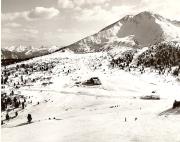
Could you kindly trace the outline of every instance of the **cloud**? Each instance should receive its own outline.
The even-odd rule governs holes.
[[[95,5],[99,5],[104,4],[109,2],[111,0],[58,0],[58,5],[62,8],[74,8],[84,6],[91,5],[89,6]]]
[[[18,18],[27,18],[27,13],[25,10],[24,12],[20,12],[8,13],[2,13],[1,17],[2,19],[2,21],[12,21]]]
[[[38,34],[40,32],[38,30],[32,29],[23,29],[23,31],[31,34]]]
[[[4,26],[9,27],[15,28],[20,27],[23,25],[13,22],[12,23],[8,23]]]
[[[48,8],[42,7],[35,7],[35,8],[29,11],[18,12],[12,13],[6,13],[2,14],[2,20],[5,21],[12,21],[19,18],[23,18],[27,20],[31,20],[44,19],[50,19],[56,16],[60,13],[58,9],[56,9],[53,7]]]
[[[58,0],[58,5],[62,8],[74,8],[74,6],[75,6],[73,1],[71,0]]]
[[[93,22],[98,22],[106,24],[109,24],[120,19],[122,17],[127,14],[130,14],[134,11],[128,12],[133,8],[130,6],[112,6],[111,9],[108,10],[103,8],[100,6],[96,6],[92,8],[91,9],[87,8],[81,10],[80,13],[76,14],[76,16],[74,18],[79,21],[84,22],[82,21],[86,22],[95,21]]]
[[[179,18],[180,12],[179,8],[180,2],[179,0],[170,0],[172,1],[166,0],[141,0],[141,1],[138,6],[137,8],[143,10],[149,10],[159,14],[168,18],[180,20],[180,16]]]
[[[56,30],[61,33],[62,32],[64,32],[64,29],[59,28],[59,29]]]
[[[171,1],[167,0],[161,1],[163,0],[136,0],[137,4],[132,3],[132,1],[123,5],[114,5],[110,7],[112,8],[106,9],[106,8],[101,6],[101,5],[94,6],[93,8],[86,8],[80,9],[78,12],[80,13],[76,13],[74,17],[77,20],[81,22],[97,22],[101,23],[102,26],[104,26],[112,23],[120,19],[125,16],[130,14],[134,15],[140,12],[145,11],[152,11],[159,14],[163,16],[171,19],[175,19],[180,20],[179,14],[180,16],[180,11],[178,7],[180,5],[180,1],[178,0],[173,0]],[[124,1],[122,0],[121,0],[122,2]]]
[[[2,36],[4,34],[10,34],[11,33],[11,29],[7,28],[2,28],[1,31]]]
[[[13,44],[16,45],[22,44],[27,45],[32,45],[32,44],[36,45],[38,40],[41,40],[39,39],[38,38],[37,32],[38,34],[39,32],[37,30],[33,29],[25,29],[17,28],[19,29],[11,28],[12,29],[6,28],[2,28],[1,35],[2,47],[7,46],[12,46]]]
[[[40,18],[46,19],[50,19],[58,15],[59,14],[59,10],[52,7],[51,8],[37,7],[36,8],[31,10],[31,11],[27,13],[28,18],[33,19],[42,19]]]

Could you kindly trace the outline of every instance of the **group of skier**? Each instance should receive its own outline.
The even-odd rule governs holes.
[[[32,122],[32,118],[31,114],[28,114],[27,117],[27,122],[30,123]],[[5,117],[5,120],[8,121],[9,121],[11,117],[10,118],[9,113],[7,113]],[[18,115],[18,112],[16,110],[14,118],[15,117],[19,116]],[[3,119],[1,122],[1,125],[5,124],[4,123]]]

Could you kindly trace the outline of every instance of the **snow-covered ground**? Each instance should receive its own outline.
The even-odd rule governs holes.
[[[28,101],[32,100],[32,104],[27,104],[27,106],[24,110],[20,110],[17,117],[2,125],[2,141],[5,142],[180,142],[180,115],[158,115],[162,112],[172,107],[173,102],[175,99],[180,100],[180,84],[171,76],[160,76],[155,72],[141,74],[135,71],[127,72],[121,70],[109,68],[109,60],[107,55],[101,52],[97,53],[82,54],[62,53],[57,52],[46,56],[35,58],[33,60],[25,61],[26,64],[56,61],[56,66],[53,68],[51,73],[47,71],[38,73],[36,72],[29,77],[45,76],[43,77],[52,76],[51,80],[52,84],[46,86],[42,86],[43,80],[40,80],[30,86],[21,87],[18,91],[23,95],[29,97]],[[100,86],[89,86],[75,85],[75,82],[79,81],[83,81],[91,77],[99,77],[102,83]],[[144,100],[140,99],[140,96],[151,95],[154,90],[156,94],[160,96],[161,100]],[[27,116],[28,112],[32,115],[33,123],[27,124]],[[4,119],[4,115],[2,113],[2,119]],[[12,116],[15,112],[11,112]],[[16,65],[11,65],[10,68]]]

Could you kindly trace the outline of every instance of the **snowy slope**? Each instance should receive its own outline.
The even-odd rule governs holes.
[[[58,141],[65,142],[69,141],[78,142],[108,142],[121,141],[126,142],[135,141],[150,142],[154,141],[163,142],[167,142],[171,141],[176,142],[180,141],[180,137],[179,133],[180,129],[180,115],[165,115],[159,116],[159,113],[171,108],[174,99],[180,100],[179,92],[180,90],[179,84],[174,77],[167,75],[159,76],[157,72],[151,73],[147,71],[145,74],[141,75],[137,72],[133,70],[131,73],[120,70],[108,68],[110,57],[104,52],[81,54],[74,54],[69,52],[63,53],[57,52],[52,54],[19,63],[18,65],[24,64],[33,65],[32,67],[37,68],[46,64],[49,65],[55,65],[54,67],[46,71],[34,71],[26,75],[23,68],[19,68],[16,72],[10,75],[12,81],[6,86],[6,90],[13,88],[12,83],[20,81],[21,75],[28,80],[37,79],[36,82],[28,82],[14,91],[27,97],[27,107],[23,110],[19,110],[19,115],[2,125],[2,142],[17,142],[21,141],[32,142],[60,142]],[[75,82],[85,80],[93,76],[98,76],[102,82],[102,86],[76,86]],[[154,90],[161,98],[161,100],[141,100],[139,96],[150,95]],[[29,124],[26,124],[26,117],[28,113],[32,113],[33,123]],[[52,84],[45,86],[41,84],[46,82],[45,77],[51,77]],[[15,70],[16,64],[6,67],[11,71]],[[9,113],[12,117],[16,110]],[[4,119],[4,113],[2,113],[2,119]],[[36,104],[40,101],[39,105]]]
[[[116,46],[120,47],[121,45],[121,39],[132,37],[128,40],[130,41],[123,42],[123,45],[128,46],[135,46],[142,47],[152,45],[159,42],[164,41],[169,41],[180,38],[180,27],[176,24],[174,24],[178,22],[173,22],[159,15],[149,12],[145,11],[133,16],[132,15],[128,15],[124,17],[118,21],[113,24],[108,26],[97,33],[91,36],[89,36],[73,44],[66,47],[65,48],[65,49],[69,49],[75,52],[92,52],[97,51],[108,50],[108,47],[112,47],[112,48]]]

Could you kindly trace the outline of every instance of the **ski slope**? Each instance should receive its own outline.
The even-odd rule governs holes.
[[[27,107],[23,110],[19,110],[19,116],[5,123],[2,127],[2,142],[19,142],[23,141],[28,142],[113,142],[117,141],[130,142],[180,142],[180,137],[179,133],[180,129],[180,115],[167,114],[163,115],[158,115],[162,112],[172,107],[173,102],[175,99],[179,100],[180,84],[175,78],[169,75],[159,75],[154,71],[152,72],[148,71],[142,75],[135,70],[130,72],[109,68],[109,56],[105,52],[82,54],[74,54],[68,51],[64,53],[57,52],[46,56],[35,58],[31,60],[22,62],[28,64],[40,64],[44,62],[55,62],[55,66],[52,70],[52,72],[47,71],[41,72],[34,72],[29,76],[24,76],[26,77],[33,78],[40,77],[41,79],[34,83],[29,84],[32,86],[23,86],[18,89],[20,93],[28,98],[27,102],[33,101],[31,103],[27,103]],[[83,81],[95,76],[100,78],[102,85],[98,86],[91,86],[75,85],[76,81]],[[151,95],[154,90],[156,94],[160,96],[161,100],[143,100],[139,97],[146,95]],[[46,81],[41,78],[50,76],[52,84],[46,86],[42,86],[42,83]],[[33,123],[27,124],[27,119],[26,118],[28,113],[32,114]],[[12,65],[7,67],[10,68],[17,65]],[[1,118],[4,119],[4,114],[3,112]],[[18,80],[18,78],[12,78],[12,80]],[[12,111],[10,115],[15,114]],[[19,71],[20,75],[23,72]]]

